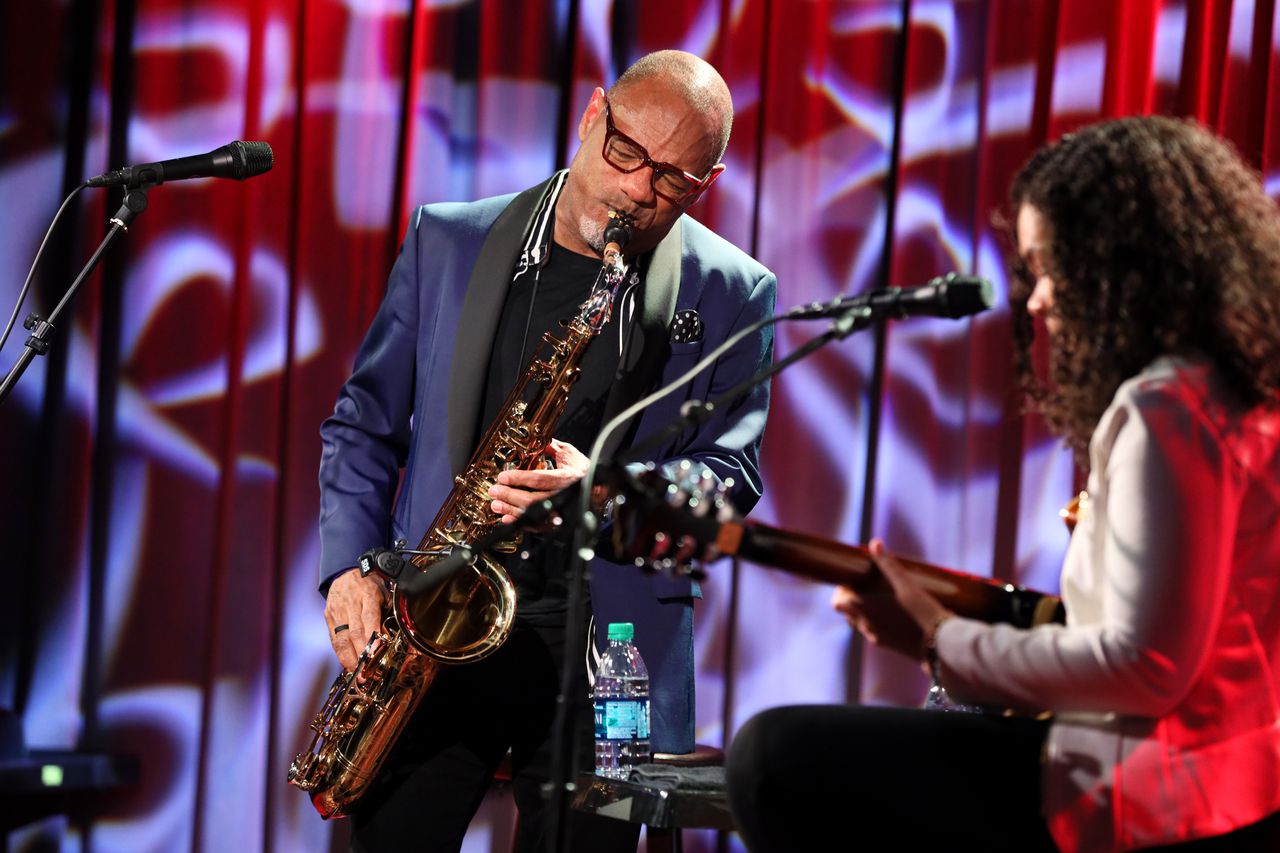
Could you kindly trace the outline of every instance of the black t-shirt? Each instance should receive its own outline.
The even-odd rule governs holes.
[[[559,339],[567,333],[560,321],[577,315],[602,267],[599,259],[578,254],[553,243],[548,259],[539,272],[531,271],[513,282],[504,304],[489,363],[477,444],[497,415],[548,330]],[[624,323],[619,321],[627,300],[620,291],[606,326],[587,348],[580,364],[581,373],[570,393],[565,411],[553,435],[587,454],[602,425],[604,408],[618,369]],[[563,612],[568,604],[564,570],[568,548],[561,540],[525,534],[519,552],[502,560],[517,589],[519,618]]]

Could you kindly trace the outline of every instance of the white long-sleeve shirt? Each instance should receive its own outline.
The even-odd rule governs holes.
[[[1061,850],[1094,853],[1188,840],[1231,831],[1280,809],[1280,412],[1261,408],[1243,412],[1207,365],[1165,357],[1120,387],[1090,440],[1089,504],[1071,539],[1060,580],[1068,624],[1023,630],[953,617],[942,624],[936,640],[944,687],[958,700],[1056,712],[1045,750],[1043,812]]]

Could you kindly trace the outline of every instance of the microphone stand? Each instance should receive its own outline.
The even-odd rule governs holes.
[[[704,364],[714,361],[731,342],[726,342],[681,378],[625,411],[604,427],[591,456],[587,475],[579,482],[578,505],[566,575],[568,580],[567,626],[554,726],[551,771],[546,790],[549,799],[547,811],[548,831],[546,836],[549,853],[563,853],[567,850],[569,796],[576,791],[577,741],[575,734],[578,707],[587,697],[572,697],[576,661],[582,659],[580,628],[584,618],[584,597],[587,565],[595,555],[590,538],[598,530],[598,521],[590,506],[591,484],[605,436],[630,419],[640,407],[686,384]],[[826,332],[811,340],[781,361],[774,363],[706,403],[691,401],[682,408],[682,416],[619,457],[626,461],[635,461],[685,430],[708,419],[716,407],[734,399],[782,370],[832,341],[841,340],[877,320],[870,306],[856,305],[838,314]],[[740,334],[744,337],[766,325],[789,319],[814,319],[782,315],[767,318]]]
[[[620,455],[620,465],[641,460],[647,454],[689,427],[696,426],[708,419],[719,405],[729,402],[830,342],[842,339],[870,325],[875,320],[871,307],[855,306],[838,316],[827,331],[804,344],[785,358],[771,365],[708,401],[688,401],[682,408],[682,416]],[[779,320],[808,318],[782,316]]]
[[[146,193],[151,185],[144,185],[127,190],[120,208],[110,220],[111,228],[47,320],[33,313],[24,318],[24,326],[32,332],[24,344],[25,348],[0,384],[0,404],[6,399],[35,356],[46,354],[50,348],[54,325],[85,280],[96,267],[108,246],[113,243],[120,233],[128,231],[128,227],[137,216],[146,209],[148,201]]]

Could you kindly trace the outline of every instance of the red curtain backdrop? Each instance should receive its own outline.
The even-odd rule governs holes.
[[[120,166],[207,151],[234,139],[264,139],[275,149],[275,169],[249,181],[197,180],[163,185],[58,323],[52,353],[37,360],[0,409],[0,539],[6,607],[0,623],[0,705],[19,714],[30,746],[132,751],[142,758],[139,785],[101,798],[74,819],[54,816],[13,833],[14,847],[140,851],[325,849],[341,839],[283,779],[335,671],[315,590],[318,434],[378,301],[411,209],[420,202],[469,199],[526,188],[569,160],[588,94],[646,51],[677,46],[713,61],[730,84],[737,110],[726,175],[694,214],[778,272],[780,307],[962,271],[992,278],[1000,304],[972,321],[908,320],[825,349],[777,378],[765,444],[766,495],[758,519],[851,543],[879,533],[900,551],[972,572],[1052,590],[1067,538],[1055,512],[1074,492],[1070,460],[1037,419],[1024,417],[1013,384],[1001,230],[993,219],[1016,167],[1042,142],[1104,117],[1155,112],[1196,117],[1231,139],[1280,193],[1280,28],[1274,0],[795,0],[533,0],[521,4],[471,0],[72,0],[0,6],[0,305],[7,316],[45,229],[66,192],[88,176]],[[926,685],[913,666],[863,646],[827,607],[830,590],[763,567],[713,564],[697,616],[699,740],[723,745],[752,712],[793,701],[918,704]],[[120,191],[89,190],[68,207],[23,310],[48,315],[106,230]],[[501,848],[500,808],[479,820],[468,849]],[[811,322],[778,327],[778,357],[823,330]],[[20,326],[0,353],[0,368],[16,361],[27,333]]]

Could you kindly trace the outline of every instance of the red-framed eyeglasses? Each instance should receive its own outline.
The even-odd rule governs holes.
[[[606,162],[619,171],[625,173],[632,173],[646,166],[652,169],[651,185],[655,194],[674,204],[680,204],[695,196],[709,185],[714,174],[714,170],[705,177],[699,177],[689,173],[672,164],[653,160],[644,147],[617,129],[612,120],[610,103],[605,98],[606,133],[603,148],[603,156]]]

